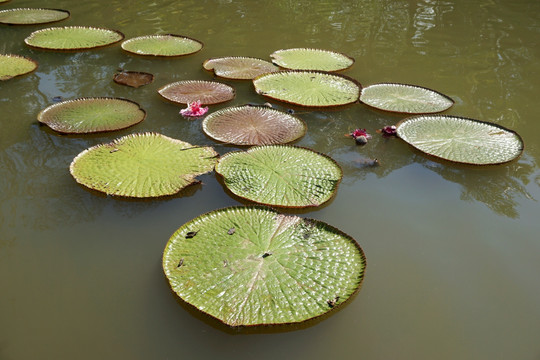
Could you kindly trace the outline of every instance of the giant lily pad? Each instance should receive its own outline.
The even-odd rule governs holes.
[[[207,213],[186,223],[175,232],[167,243],[163,257],[163,268],[172,288],[181,299],[230,326],[246,326],[302,322],[325,314],[351,297],[359,288],[363,279],[366,266],[365,254],[355,240],[337,229],[320,221],[280,214],[273,210],[262,207],[231,207]]]
[[[221,157],[216,167],[216,172],[223,176],[225,184],[230,191],[240,197],[263,204],[284,207],[309,207],[318,206],[329,200],[335,193],[343,175],[340,167],[334,160],[327,156],[305,148],[280,145],[263,146],[253,147],[245,151],[237,151],[228,153]]]
[[[158,56],[166,56],[166,57],[187,55],[197,52],[202,49],[203,45],[200,41],[183,36],[171,34],[167,34],[165,35],[153,35],[137,37],[125,41],[120,45],[125,51],[139,55]]]
[[[273,59],[273,63],[286,69],[297,70],[309,70],[332,71],[337,71],[346,69],[353,65],[354,59],[346,55],[337,52],[319,49],[305,48],[296,48],[290,49],[277,50],[269,56]]]
[[[174,103],[187,104],[194,102],[199,101],[204,105],[214,104],[228,101],[234,98],[235,92],[233,88],[225,84],[211,81],[191,80],[186,80],[168,84],[158,90],[159,94],[166,99]]]
[[[350,78],[341,75],[315,71],[291,71],[283,71],[261,75],[253,80],[255,90],[260,94],[278,100],[303,106],[318,107],[326,107],[350,104],[358,101],[361,89],[361,85],[356,81]]]
[[[51,105],[43,110],[38,115],[38,121],[46,124],[54,130],[63,133],[88,133],[110,131],[126,128],[142,121],[146,116],[146,112],[136,103],[129,100],[117,98],[83,98],[65,101]]]
[[[77,182],[87,187],[112,195],[141,198],[150,197],[156,197],[175,194],[185,187],[196,182],[195,177],[213,170],[216,162],[217,153],[210,147],[197,146],[156,133],[144,133],[128,135],[117,139],[110,143],[98,145],[85,150],[75,157],[70,166],[70,172]]]
[[[263,74],[277,71],[280,69],[267,61],[255,58],[247,57],[225,57],[221,58],[215,58],[206,60],[203,64],[203,67],[207,70],[213,70],[216,76],[232,79],[252,79]]]
[[[0,23],[14,25],[19,25],[38,24],[49,23],[63,20],[69,17],[70,15],[69,11],[59,9],[37,8],[17,8],[0,11]]]
[[[478,165],[500,164],[511,161],[519,157],[523,150],[523,143],[521,138],[517,133],[495,124],[462,117],[438,115],[409,117],[397,125],[397,135],[402,139],[420,151],[439,158],[455,162]]]
[[[296,117],[284,112],[264,106],[249,106],[245,106],[226,108],[215,112],[207,116],[202,122],[203,130],[207,135],[219,141],[237,145],[258,145],[281,144],[293,141],[303,136],[306,131],[306,127],[305,122]]]
[[[26,44],[34,48],[56,50],[82,50],[101,47],[116,43],[123,39],[124,35],[118,31],[101,28],[78,26],[71,26],[67,27],[55,27],[38,30],[32,33],[24,40]]]
[[[435,113],[445,111],[453,105],[454,101],[449,97],[431,89],[413,85],[390,83],[381,83],[364,87],[360,96],[360,100],[367,105],[374,107],[381,110],[404,113],[414,114]]]
[[[38,66],[37,62],[31,59],[21,56],[9,54],[0,54],[0,80],[7,80],[12,78],[16,76],[23,75],[31,72],[35,70]]]

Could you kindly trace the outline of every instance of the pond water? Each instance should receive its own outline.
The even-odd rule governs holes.
[[[54,25],[0,26],[0,52],[26,55],[40,62],[39,68],[31,74],[0,83],[0,358],[8,360],[33,359],[140,359],[215,358],[262,359],[288,358],[307,359],[348,358],[377,359],[540,359],[540,169],[540,112],[537,102],[540,81],[540,1],[454,0],[277,1],[267,2],[222,0],[148,1],[98,0],[89,2],[14,0],[1,5],[0,9],[19,7],[50,7],[71,10],[70,18]],[[223,56],[250,56],[266,59],[277,49],[309,47],[340,51],[356,59],[354,66],[343,73],[366,85],[381,82],[400,82],[429,87],[452,97],[457,103],[445,113],[497,123],[521,133],[526,148],[519,160],[505,165],[477,168],[437,162],[414,151],[399,139],[382,139],[374,130],[401,120],[405,116],[376,111],[358,103],[329,111],[297,109],[297,114],[308,123],[308,133],[297,144],[331,155],[342,167],[345,175],[335,198],[323,207],[295,213],[329,223],[355,238],[365,251],[368,265],[362,289],[348,304],[324,319],[301,326],[252,330],[229,329],[191,309],[176,298],[163,274],[160,260],[167,240],[178,227],[203,213],[228,206],[246,204],[226,192],[214,172],[200,177],[204,184],[190,187],[179,195],[160,200],[132,201],[98,195],[76,184],[68,170],[71,160],[85,148],[135,132],[154,131],[195,144],[212,145],[221,155],[236,148],[217,144],[202,133],[200,120],[188,121],[177,114],[181,107],[163,101],[156,89],[175,80],[213,79],[201,66],[205,59]],[[117,45],[92,51],[66,53],[29,49],[23,41],[31,32],[46,26],[84,25],[106,27],[122,31],[127,38],[150,34],[176,33],[201,40],[206,45],[199,53],[175,59],[151,59],[127,54]],[[149,115],[142,123],[121,131],[96,135],[62,136],[37,123],[36,115],[59,95],[65,99],[95,96],[124,97],[140,103]],[[111,78],[118,68],[154,73],[154,83],[136,89],[114,84]],[[234,86],[238,96],[231,102],[211,107],[210,111],[234,105],[268,101],[254,92],[251,82],[219,80]],[[375,138],[362,148],[343,135],[356,128],[366,128]],[[373,169],[360,164],[364,158],[378,158],[382,166]]]

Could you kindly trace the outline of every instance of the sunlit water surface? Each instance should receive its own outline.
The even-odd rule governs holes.
[[[206,44],[202,52],[181,58],[153,59],[129,55],[117,45],[93,51],[66,53],[29,49],[23,41],[32,31],[48,26],[0,26],[0,52],[26,55],[40,62],[37,72],[0,83],[0,359],[274,359],[278,358],[317,359],[540,359],[540,173],[539,169],[540,1],[453,0],[289,1],[132,1],[102,0],[89,2],[13,0],[0,8],[29,7],[63,8],[72,11],[70,19],[50,26],[87,25],[119,29],[129,38],[142,35],[172,33],[198,38]],[[226,192],[213,172],[201,177],[203,184],[191,187],[177,196],[159,200],[131,201],[102,196],[77,185],[67,170],[72,159],[85,148],[134,132],[153,131],[196,144],[213,145],[220,154],[236,149],[217,144],[201,132],[200,120],[189,121],[178,116],[179,107],[164,101],[155,91],[167,83],[187,79],[213,79],[200,65],[207,58],[225,56],[251,56],[267,59],[274,50],[295,47],[311,47],[340,51],[356,59],[354,66],[343,73],[367,85],[379,82],[399,82],[431,87],[453,98],[457,104],[445,113],[494,122],[519,132],[527,147],[518,162],[487,168],[466,167],[432,161],[397,139],[382,139],[374,131],[405,118],[356,104],[330,111],[296,110],[308,125],[308,134],[295,144],[329,154],[343,167],[344,177],[336,197],[322,208],[300,212],[301,216],[320,219],[355,237],[364,250],[368,261],[366,277],[358,296],[330,316],[305,326],[255,331],[229,330],[180,302],[171,291],[161,269],[161,252],[172,233],[185,222],[214,209],[243,203]],[[112,133],[86,136],[62,136],[36,122],[36,115],[58,96],[67,99],[94,96],[126,97],[139,103],[149,113],[145,121],[131,128]],[[152,72],[157,77],[153,83],[135,90],[111,82],[116,69]],[[251,82],[220,80],[235,87],[237,96],[232,102],[212,107],[211,112],[227,106],[268,101],[253,91]],[[376,136],[362,148],[343,135],[360,126]],[[368,169],[360,164],[364,158],[378,158],[382,166]]]

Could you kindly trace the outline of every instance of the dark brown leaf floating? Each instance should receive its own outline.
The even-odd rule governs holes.
[[[114,82],[119,84],[137,88],[141,86],[149,84],[153,82],[154,78],[153,74],[148,73],[144,72],[126,71],[122,71],[115,74],[113,78]]]

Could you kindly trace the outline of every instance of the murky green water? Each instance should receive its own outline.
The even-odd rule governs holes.
[[[128,55],[118,46],[78,53],[57,53],[29,49],[22,39],[43,26],[0,26],[0,52],[27,55],[41,64],[35,73],[0,83],[0,359],[146,359],[215,358],[263,359],[288,358],[311,359],[540,359],[540,173],[538,162],[540,158],[538,90],[540,86],[540,4],[537,0],[359,1],[130,1],[102,0],[89,2],[13,0],[0,7],[46,7],[70,9],[72,17],[53,26],[84,25],[107,27],[123,31],[127,38],[155,33],[176,33],[202,40],[206,47],[198,54],[176,59],[150,59]],[[223,56],[252,56],[266,59],[274,50],[293,47],[313,47],[341,51],[356,59],[355,65],[344,73],[365,85],[389,81],[415,84],[436,89],[456,99],[456,105],[446,113],[494,122],[521,133],[527,149],[517,162],[490,168],[473,168],[437,163],[415,152],[399,140],[375,138],[362,149],[343,135],[358,127],[374,130],[404,118],[356,105],[329,111],[302,112],[298,115],[308,123],[308,133],[298,144],[330,155],[342,165],[345,175],[335,199],[322,208],[300,214],[327,222],[356,238],[365,251],[369,263],[361,292],[346,306],[318,323],[277,333],[268,328],[259,333],[228,330],[182,304],[170,290],[161,268],[161,254],[170,235],[186,221],[211,210],[241,203],[226,192],[213,173],[200,177],[205,184],[192,187],[178,196],[162,200],[130,201],[97,195],[76,184],[67,170],[72,159],[85,148],[134,132],[153,131],[194,143],[212,145],[222,154],[235,148],[218,145],[202,133],[199,121],[185,121],[178,114],[180,107],[164,102],[155,90],[168,83],[185,79],[212,79],[200,64],[207,58]],[[61,136],[37,124],[36,114],[58,96],[69,98],[96,96],[119,96],[139,102],[148,112],[148,119],[132,128],[113,133],[87,136]],[[112,83],[116,68],[155,73],[155,83],[135,90]],[[251,102],[262,103],[267,100],[253,92],[251,82],[225,81],[236,88],[237,99],[210,110]],[[379,168],[363,168],[358,162],[374,156],[382,162]]]

